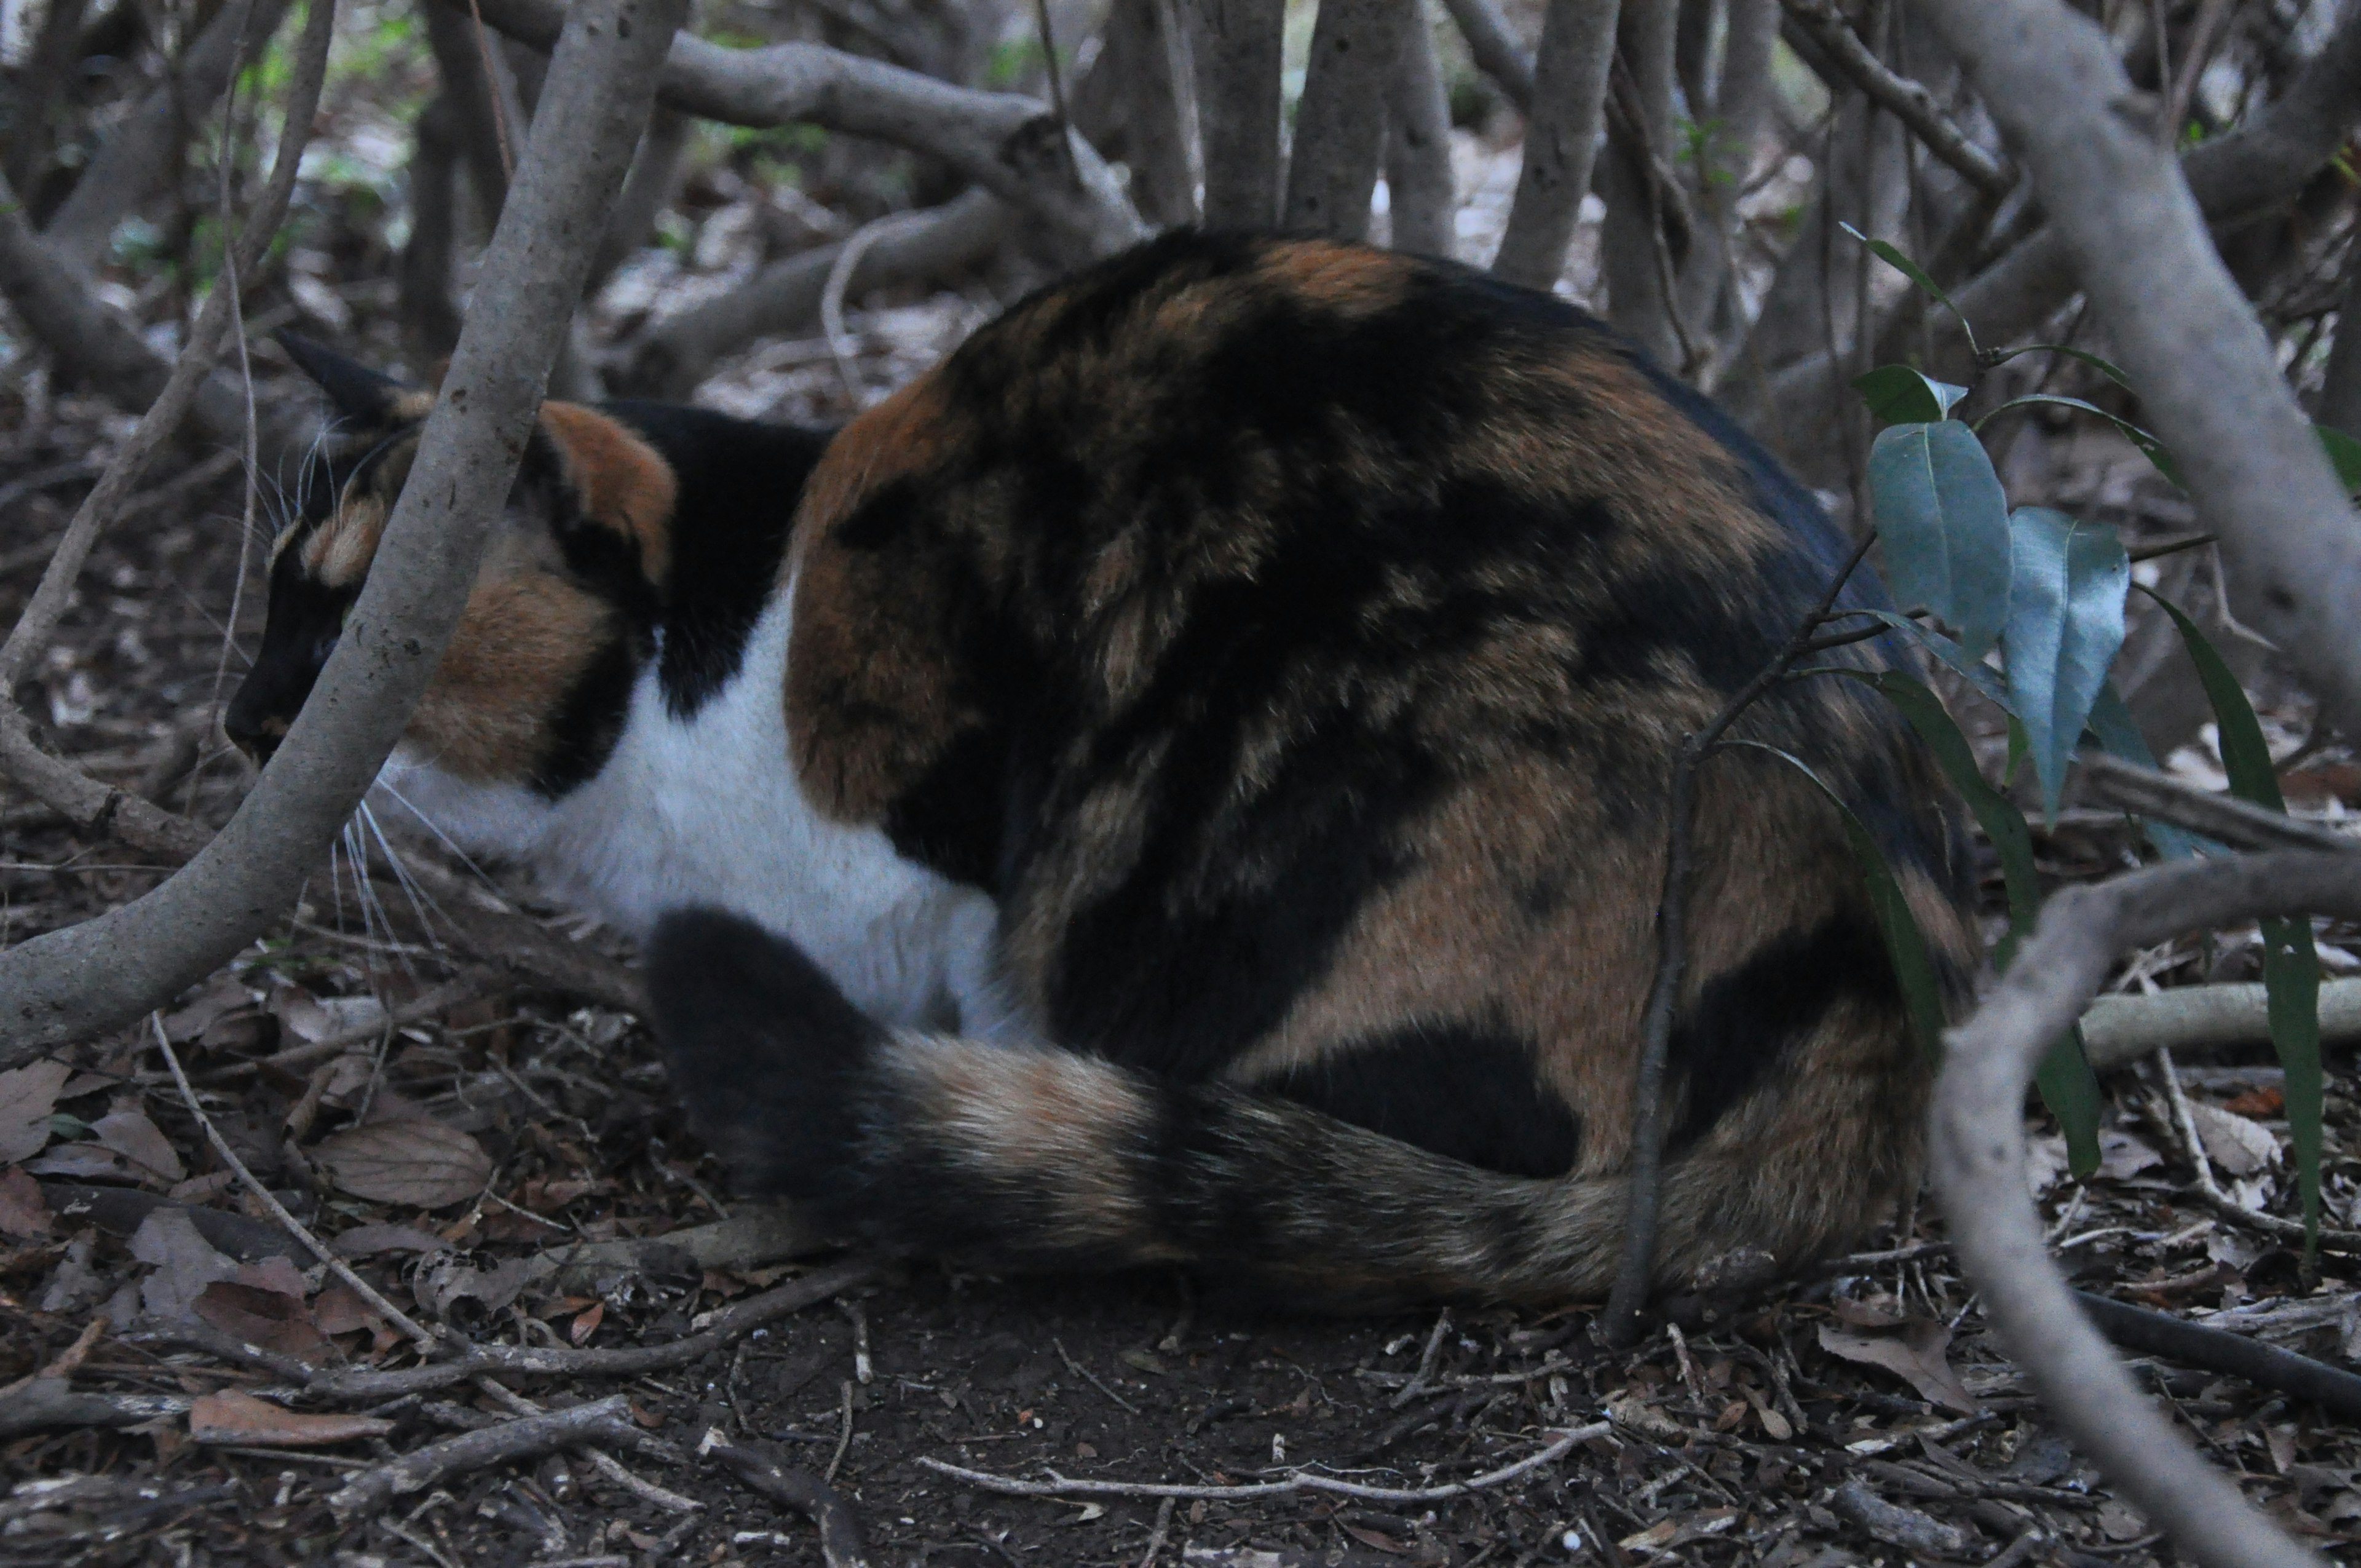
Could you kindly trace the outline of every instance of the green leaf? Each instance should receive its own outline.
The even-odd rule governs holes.
[[[1941,1062],[1944,1019],[1940,991],[1925,938],[1874,837],[1845,801],[1816,771],[1791,753],[1764,742],[1730,739],[1724,745],[1763,751],[1783,759],[1818,786],[1838,809],[1849,845],[1867,882],[1872,912],[1904,998],[1909,1031],[1931,1063]]]
[[[2007,739],[2008,746],[2002,785],[2004,789],[2012,787],[2024,762],[2030,751],[2030,740],[2021,721],[2013,712],[2007,715]]]
[[[2123,698],[2110,681],[2103,684],[2088,718],[2088,734],[2107,753],[2155,771],[2158,764]],[[2134,817],[2158,853],[2169,860],[2192,858],[2212,842],[2171,824],[2146,818]]]
[[[2005,970],[2022,938],[2030,932],[2042,901],[2031,837],[2022,813],[1982,776],[1969,744],[1941,701],[1923,684],[1900,671],[1878,671],[1871,682],[1892,702],[1924,741],[1983,828],[2000,861],[2010,913],[2010,927],[1996,953],[1998,968]],[[2099,1084],[2083,1051],[2078,1025],[2054,1044],[2037,1073],[2037,1084],[2066,1137],[2070,1172],[2079,1179],[2096,1172],[2101,1157],[2098,1137],[2101,1105]]]
[[[2123,371],[2109,361],[2092,353],[2063,345],[2048,344],[2031,344],[1998,353],[1985,362],[1993,368],[2022,355],[2036,352],[2054,353],[2074,359],[2093,368],[2126,390],[2132,389],[2130,381]]]
[[[2026,508],[2011,518],[2015,537],[2009,616],[2004,641],[2013,711],[2025,726],[2048,819],[2054,822],[2072,755],[2098,695],[2125,637],[2124,608],[2131,579],[2127,553],[2111,525],[2082,523],[2048,509]]]
[[[2268,1019],[2274,1048],[2285,1074],[2284,1091],[2305,1219],[2307,1258],[2316,1251],[2320,1222],[2323,1089],[2318,1014],[2319,960],[2309,918],[2282,916],[2261,921]],[[2273,761],[2255,711],[2229,667],[2192,620],[2160,595],[2143,589],[2172,620],[2195,666],[2216,718],[2219,745],[2232,795],[2284,814],[2285,806]]]
[[[1849,223],[1839,223],[1843,231],[1861,243],[1873,255],[1899,271],[1922,291],[1945,307],[1960,321],[1971,353],[1981,359],[1982,352],[1976,343],[1971,323],[1947,292],[1906,255],[1887,242],[1871,238]]]
[[[1936,381],[1908,365],[1882,366],[1853,379],[1850,384],[1862,397],[1874,417],[1886,423],[1935,422],[1949,418],[1951,409],[1967,394],[1968,388]]]
[[[2341,431],[2316,422],[2313,429],[2334,467],[2340,484],[2349,495],[2361,490],[2361,442]]]
[[[2068,407],[2094,415],[2113,425],[2139,449],[2164,477],[2177,488],[2186,490],[2187,485],[2175,457],[2155,436],[2139,426],[2083,400],[2059,394],[2034,393],[2013,399],[1991,410],[1974,422],[1979,432],[1990,420],[2011,409],[2031,405],[2052,405]]]
[[[1994,645],[2008,617],[2011,536],[2005,498],[1986,453],[1967,425],[1949,420],[1892,426],[1875,437],[1867,473],[1890,586],[1905,607],[1924,606],[1954,629],[1967,656],[1979,659]]]

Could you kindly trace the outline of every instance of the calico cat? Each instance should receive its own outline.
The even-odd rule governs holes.
[[[1363,1309],[1440,1297],[1543,1302],[1597,1295],[1615,1266],[1675,749],[1771,658],[1839,566],[1843,543],[1812,499],[1720,412],[1572,306],[1455,266],[1329,242],[1172,233],[1034,295],[830,440],[646,404],[547,408],[460,630],[382,784],[457,841],[525,861],[645,941],[654,1023],[696,1126],[751,1189],[807,1201],[844,1235],[1005,1266],[1193,1266],[1301,1304]],[[1703,769],[1689,965],[1674,1040],[1659,1280],[1675,1283],[1741,1245],[1795,1266],[1856,1236],[1914,1177],[1927,1078],[1837,813],[1813,783],[1762,750],[1734,750]],[[303,698],[397,492],[426,400],[307,346],[290,345],[345,413],[350,434],[277,546],[263,652],[229,718],[234,736],[264,746]],[[1908,729],[1857,682],[1821,676],[1779,685],[1736,731],[1808,761],[1879,840],[1955,994],[1978,959],[1958,814]],[[1866,667],[1906,655],[1866,642],[1827,655]],[[1865,572],[1842,602],[1882,603]]]

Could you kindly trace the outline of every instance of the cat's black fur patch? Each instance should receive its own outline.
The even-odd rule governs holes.
[[[1579,1126],[1563,1100],[1539,1084],[1532,1045],[1496,1026],[1421,1021],[1341,1047],[1317,1061],[1267,1079],[1268,1090],[1314,1110],[1470,1166],[1510,1175],[1541,1178],[1564,1177],[1579,1153]]]

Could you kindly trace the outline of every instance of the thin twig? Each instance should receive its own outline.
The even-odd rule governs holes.
[[[438,1442],[358,1475],[326,1500],[339,1521],[346,1522],[380,1513],[397,1497],[420,1490],[453,1475],[479,1471],[490,1465],[600,1441],[629,1437],[629,1397],[620,1393],[564,1410],[521,1418]]]
[[[874,1277],[880,1265],[858,1258],[815,1273],[714,1313],[701,1331],[662,1344],[612,1349],[586,1349],[479,1344],[457,1359],[390,1372],[351,1370],[315,1376],[305,1387],[311,1396],[353,1401],[381,1399],[443,1387],[481,1376],[631,1376],[688,1365],[733,1342],[738,1336]]]
[[[1603,1421],[1560,1432],[1545,1448],[1509,1465],[1461,1481],[1421,1489],[1376,1487],[1297,1469],[1280,1481],[1224,1486],[1159,1484],[1069,1478],[1051,1471],[1047,1481],[1030,1482],[966,1468],[927,1456],[918,1456],[917,1464],[985,1490],[1007,1496],[1045,1497],[1106,1497],[1233,1501],[1309,1491],[1398,1504],[1439,1501],[1498,1486],[1559,1460],[1576,1444],[1608,1433],[1611,1423]]]
[[[1400,1409],[1410,1403],[1425,1387],[1429,1386],[1439,1360],[1444,1343],[1452,1322],[1452,1313],[1447,1307],[1441,1310],[1423,1346],[1420,1363],[1412,1375],[1389,1403],[1393,1409]]]
[[[717,1427],[708,1429],[697,1451],[722,1463],[746,1486],[809,1517],[818,1529],[825,1568],[865,1568],[868,1559],[857,1516],[828,1482],[784,1462],[777,1450],[767,1443],[733,1442]]]
[[[1136,1416],[1141,1413],[1138,1408],[1102,1380],[1071,1354],[1059,1338],[1052,1336],[1053,1346],[1069,1369],[1128,1412]]]
[[[848,1453],[853,1433],[853,1382],[845,1381],[840,1384],[840,1421],[838,1441],[823,1477],[824,1482],[832,1484]]]
[[[1697,776],[1701,762],[1746,708],[1779,681],[1804,652],[1876,538],[1874,529],[1866,532],[1777,656],[1733,696],[1704,729],[1686,738],[1675,759],[1670,794],[1664,882],[1657,918],[1658,962],[1646,1010],[1635,1093],[1630,1200],[1617,1276],[1601,1320],[1607,1343],[1620,1349],[1637,1337],[1638,1315],[1652,1284],[1662,1173],[1664,1080],[1675,1013],[1687,964],[1686,936]]]
[[[1166,1542],[1177,1499],[1167,1497],[1159,1501],[1156,1517],[1148,1541],[1137,1568],[1152,1568],[1158,1555]]]
[[[412,1341],[423,1355],[434,1356],[444,1353],[445,1340],[416,1322],[387,1299],[294,1217],[255,1176],[228,1144],[202,1106],[161,1023],[160,1014],[150,1014],[148,1023],[183,1102],[219,1157],[248,1191],[289,1234],[294,1236],[372,1309]]]
[[[1861,40],[1830,0],[1781,0],[1785,11],[1803,31],[1826,51],[1830,62],[1874,102],[1904,123],[1934,155],[1988,196],[2004,196],[2014,188],[2017,177],[1949,120],[1925,85],[1891,71]]]
[[[642,1499],[673,1513],[691,1514],[703,1511],[705,1504],[673,1492],[633,1473],[601,1447],[588,1447],[585,1456],[592,1465],[610,1481]],[[486,1376],[476,1378],[476,1386],[515,1415],[530,1417],[545,1414],[544,1407],[511,1390],[497,1379]]]

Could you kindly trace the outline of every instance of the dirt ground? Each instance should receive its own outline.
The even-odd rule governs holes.
[[[159,1020],[223,1139],[280,1201],[400,1311],[484,1343],[602,1354],[679,1340],[708,1312],[802,1294],[815,1299],[674,1365],[501,1376],[342,1398],[300,1386],[324,1372],[403,1368],[416,1359],[384,1313],[317,1263],[241,1189],[191,1114],[151,1031],[135,1031],[0,1082],[0,1563],[818,1564],[823,1549],[810,1517],[743,1485],[717,1443],[826,1477],[881,1563],[2158,1563],[2154,1536],[2046,1427],[1923,1209],[1859,1257],[1768,1290],[1680,1300],[1636,1351],[1605,1350],[1587,1310],[1336,1321],[1244,1311],[1178,1277],[999,1280],[919,1263],[860,1269],[737,1204],[678,1123],[647,1038],[630,1017],[483,979],[398,892],[365,897],[348,855],[375,849],[357,837],[290,922]],[[211,821],[226,816],[249,775],[219,744],[213,712],[241,668],[222,607],[251,638],[259,594],[236,584],[243,488],[176,457],[91,564],[56,651],[18,695],[52,745],[94,774]],[[2332,1245],[2313,1276],[2281,1239],[2206,1207],[2155,1068],[2112,1076],[2106,1167],[2085,1187],[2043,1161],[2055,1242],[2083,1288],[2210,1321],[2348,1367],[2361,1346],[2361,1256]],[[2361,1561],[2361,1447],[2349,1422],[2202,1367],[2140,1360],[2139,1376],[2247,1494],[2340,1561]],[[119,420],[85,402],[17,388],[0,447],[0,622],[13,619]],[[0,792],[0,940],[17,942],[137,896],[165,871]],[[2179,1073],[2234,1207],[2293,1213],[2274,1069],[2258,1050]],[[629,1401],[592,1448],[462,1465],[345,1518],[328,1499],[390,1461],[478,1430],[618,1395]],[[2136,955],[2122,988],[2250,975],[2250,936]],[[2074,814],[2043,846],[2045,872],[2063,879],[2120,864],[2129,839],[2100,814]],[[2361,1121],[2331,1056],[2329,1223],[2354,1226]],[[939,1465],[1035,1484],[1058,1476],[1196,1488],[1198,1497],[1011,1497]],[[880,380],[931,330],[923,313],[863,328]],[[2351,764],[2323,752],[2313,804],[2356,800]],[[392,1028],[387,1013],[431,993],[436,1005]]]

